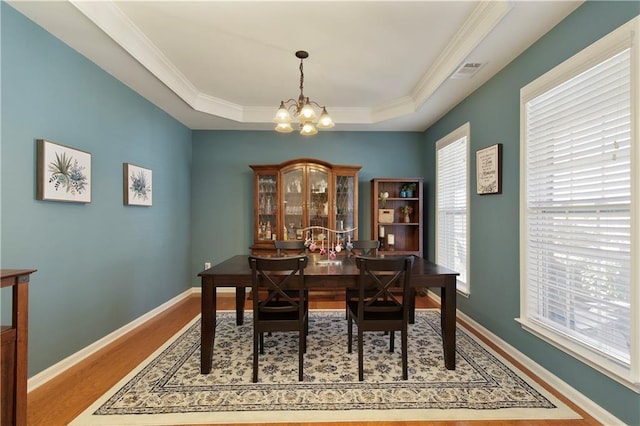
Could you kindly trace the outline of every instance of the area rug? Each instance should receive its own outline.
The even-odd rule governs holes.
[[[304,382],[298,382],[297,359],[297,335],[293,333],[276,333],[265,337],[265,354],[259,357],[259,383],[252,383],[252,327],[251,313],[246,314],[245,325],[236,326],[234,312],[218,312],[212,371],[207,375],[200,374],[200,320],[199,316],[70,424],[75,426],[120,425],[167,425],[190,424],[364,421],[543,419],[563,419],[581,417],[459,325],[457,329],[456,368],[453,372],[444,368],[439,310],[418,310],[409,331],[409,381],[401,380],[400,339],[397,335],[395,353],[389,353],[389,337],[377,332],[365,332],[364,381],[358,382],[356,343],[352,354],[347,353],[347,329],[344,311],[315,311],[311,313],[307,350],[304,360]]]

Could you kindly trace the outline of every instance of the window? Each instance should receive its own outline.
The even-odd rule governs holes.
[[[436,262],[448,268],[460,273],[457,283],[457,290],[464,294],[469,294],[468,267],[468,251],[469,243],[468,232],[469,178],[468,165],[469,139],[470,127],[468,122],[436,143]]]
[[[638,241],[640,213],[638,209],[638,174],[640,167],[637,128],[637,100],[631,97],[639,88],[634,86],[639,80],[631,64],[637,61],[638,47],[632,47],[630,29],[625,26],[591,46],[522,89],[521,94],[521,229],[520,234],[521,294],[520,321],[525,328],[635,390],[640,390],[638,308],[639,291],[638,268]]]

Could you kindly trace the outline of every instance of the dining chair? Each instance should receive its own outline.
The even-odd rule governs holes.
[[[305,281],[304,270],[308,263],[308,256],[301,256],[274,258],[265,258],[253,256],[248,257],[252,275],[253,311],[253,383],[257,382],[258,376],[258,352],[264,355],[264,332],[289,331],[298,331],[299,381],[303,381],[303,356],[306,349],[306,336],[308,329],[308,302],[305,291]],[[286,289],[291,290],[296,290],[296,295],[291,291],[285,292]]]
[[[347,302],[348,320],[348,353],[352,353],[352,328],[354,321],[357,325],[358,341],[358,364],[359,380],[363,381],[363,335],[365,331],[382,331],[389,332],[390,346],[390,352],[394,352],[394,331],[401,331],[401,339],[402,375],[403,380],[408,380],[408,355],[407,351],[408,341],[408,325],[410,305],[409,300],[411,296],[410,287],[411,270],[413,262],[413,256],[405,256],[379,258],[358,256],[355,261],[359,270],[358,299]],[[394,287],[402,289],[402,293],[400,297],[390,289]]]
[[[274,243],[276,249],[276,253],[278,256],[299,255],[307,253],[307,248],[305,244],[304,240],[275,240]]]
[[[351,242],[352,247],[349,251],[349,256],[376,256],[380,245],[380,241],[376,240],[355,240]],[[357,297],[358,295],[358,289],[348,288],[345,291],[345,307],[349,301]],[[348,312],[349,311],[345,310],[345,318],[348,318]]]
[[[308,253],[308,249],[305,245],[305,240],[275,240],[274,243],[276,250],[276,256],[283,256],[302,255]],[[288,295],[295,294],[295,290],[285,290],[285,293],[290,294]],[[305,298],[309,299],[308,298],[308,290],[305,289]]]

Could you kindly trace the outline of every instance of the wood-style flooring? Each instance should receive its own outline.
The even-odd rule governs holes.
[[[200,312],[200,295],[192,295],[106,347],[28,394],[28,408],[27,424],[31,426],[44,425],[49,426],[66,425],[177,332]],[[547,389],[585,418],[583,420],[533,421],[491,421],[496,425],[531,426],[591,426],[600,424],[565,397],[537,378],[535,379]],[[479,421],[430,422],[372,422],[361,422],[322,423],[334,426],[398,426],[424,424],[435,425],[468,426],[483,424]],[[310,309],[340,309],[345,305],[341,296],[336,294],[314,295]],[[235,309],[235,296],[231,293],[225,293],[218,296],[218,309]],[[424,296],[417,298],[417,308],[437,307],[436,303]],[[519,368],[531,376],[535,377],[528,369],[494,347],[499,352]],[[304,426],[310,423],[290,423],[289,426]]]

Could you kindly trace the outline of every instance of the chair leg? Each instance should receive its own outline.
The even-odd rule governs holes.
[[[307,315],[305,319],[303,335],[303,353],[307,354],[306,353],[307,347],[308,325],[308,320],[309,322],[308,316],[308,312]]]
[[[410,288],[410,297],[408,305],[409,307],[409,323],[411,324],[415,324],[415,312],[416,294],[417,296],[416,290],[412,288],[411,290]]]
[[[352,319],[351,315],[348,315],[348,353],[352,353]]]
[[[408,332],[406,328],[402,330],[401,334],[402,358],[403,380],[408,380]]]
[[[359,381],[363,381],[363,332],[361,328],[359,326],[358,333],[358,365],[359,377]]]
[[[260,354],[264,354],[264,333],[261,332],[259,336],[259,340],[260,348],[259,347]]]
[[[390,347],[389,351],[392,352],[394,352],[394,333],[395,335],[394,331],[390,331]]]
[[[348,319],[349,317],[349,312],[348,303],[349,301],[348,290],[345,290],[345,319]]]
[[[262,333],[258,333],[257,331],[254,331],[253,336],[253,377],[252,379],[254,383],[256,383],[258,378],[258,361],[259,341],[259,336],[258,334],[262,335]]]
[[[309,333],[309,311],[306,312],[305,323],[305,335],[308,335]]]
[[[305,347],[305,343],[306,335],[304,330],[300,330],[299,333],[299,381],[303,381],[303,366]]]

